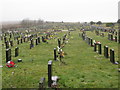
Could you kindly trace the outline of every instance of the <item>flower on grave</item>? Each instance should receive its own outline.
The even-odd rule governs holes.
[[[8,61],[6,64],[7,67],[15,67],[15,63],[12,61]]]

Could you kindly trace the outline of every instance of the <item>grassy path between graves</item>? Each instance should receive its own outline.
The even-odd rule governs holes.
[[[91,47],[86,43],[83,41],[81,37],[78,37],[78,33],[76,30],[75,32],[71,32],[71,34],[70,39],[68,45],[67,43],[63,49],[63,51],[68,54],[62,59],[67,65],[61,64],[59,61],[53,62],[53,76],[58,75],[56,76],[60,77],[59,83],[58,83],[60,88],[117,88],[118,86],[118,73],[117,69],[118,67],[117,65],[113,65],[110,61],[103,56],[98,54],[93,51],[93,47]],[[38,84],[41,77],[45,77],[46,79],[46,86],[47,84],[47,66],[48,60],[53,60],[53,47],[54,49],[57,45],[57,39],[54,39],[49,41],[49,44],[43,43],[39,44],[41,45],[36,46],[30,50],[29,47],[29,43],[24,43],[18,46],[20,51],[18,57],[14,57],[14,46],[12,49],[12,60],[16,62],[16,66],[17,64],[19,66],[14,68],[9,68],[5,67],[5,54],[4,50],[6,49],[3,49],[3,63],[4,67],[3,68],[2,79],[3,83],[2,81],[3,88],[38,88],[39,84]],[[20,57],[23,61],[24,62],[18,63],[17,61]],[[64,33],[60,34],[57,36],[63,36]],[[101,42],[106,42],[106,40],[104,40]],[[92,38],[92,34],[90,33],[91,36]],[[110,46],[111,44],[107,45]],[[114,44],[113,46],[110,47],[114,47]]]

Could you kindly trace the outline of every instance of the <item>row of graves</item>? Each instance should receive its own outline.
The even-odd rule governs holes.
[[[42,40],[43,43],[48,43],[48,39],[52,37],[51,36],[54,34],[50,32],[51,33],[48,33],[44,36],[39,37],[37,34],[33,34],[26,36],[25,33],[23,37],[23,35],[20,34],[22,33],[15,33],[20,36],[15,37],[17,36],[13,36],[16,34],[8,33],[3,34],[1,38],[3,39],[1,39],[3,44],[2,43],[3,48],[4,46],[6,50],[6,64],[7,62],[12,60],[11,57],[12,57],[11,54],[11,48],[13,48],[15,47],[13,46],[18,46],[16,47],[15,48],[14,51],[15,49],[15,54],[14,55],[16,58],[19,54],[19,49],[18,45],[22,44],[26,42],[29,43],[30,41],[29,47],[30,45],[30,49],[31,49],[36,46],[40,44]],[[40,32],[39,34],[41,34]]]
[[[14,47],[16,48],[14,50],[15,53],[13,58],[16,57],[20,56],[19,55],[19,45],[25,43],[29,43],[30,49],[31,49],[38,45],[42,42],[43,43],[47,43],[48,45],[48,40],[49,40],[54,37],[52,36],[55,35],[53,32],[45,33],[47,34],[43,36],[43,34],[41,37],[38,35],[42,33],[34,34],[29,35],[30,33],[29,31],[29,34],[27,32],[27,37],[25,32],[24,34],[22,33],[23,34],[16,32],[18,33],[5,33],[0,37],[3,39],[1,39],[3,43],[3,46],[5,46],[6,56],[6,66],[10,68],[11,67],[16,67],[16,64],[12,61],[12,56],[11,52],[12,52],[11,48],[15,48]],[[53,60],[49,60],[48,63],[48,86],[46,86],[45,77],[41,77],[40,80],[39,84],[39,88],[43,88],[42,89],[47,87],[52,88],[58,88],[58,86],[57,82],[59,79],[59,77],[57,76],[52,76],[52,67],[53,61],[60,61],[60,63],[65,64],[67,64],[61,59],[67,54],[65,53],[64,53],[63,49],[66,44],[68,43],[70,32],[69,33],[64,35],[61,40],[61,38],[58,38],[57,42],[58,44],[57,48],[54,48],[54,55]],[[16,61],[21,62],[22,62],[22,59],[19,59]],[[18,47],[15,47],[15,46],[16,46]],[[15,42],[17,43],[14,43]]]
[[[94,52],[96,52],[101,55],[102,54],[102,43],[98,41],[97,43],[95,40],[93,40],[93,39],[87,36],[85,32],[82,32],[82,34],[79,34],[79,36],[81,36],[83,40],[89,45],[92,47],[94,47]],[[110,58],[110,62],[117,65],[120,63],[118,61],[115,61],[115,52],[114,49],[110,49],[110,51],[109,51],[109,47],[108,46],[104,46],[104,57],[106,57],[106,58]],[[110,52],[110,53],[109,53]]]
[[[49,60],[48,63],[48,86],[46,86],[45,81],[45,77],[41,77],[39,84],[39,88],[42,89],[46,88],[46,87],[50,88],[54,88],[57,89],[59,85],[58,84],[58,80],[61,78],[57,76],[51,76],[53,75],[52,72],[52,68],[53,62],[59,61],[60,63],[65,65],[66,63],[61,59],[64,58],[65,55],[67,55],[63,50],[63,49],[68,42],[69,38],[70,32],[69,33],[64,35],[61,40],[61,38],[58,38],[57,41],[58,45],[56,49],[55,47],[53,51],[54,53],[53,57],[54,56],[53,60]]]
[[[108,40],[118,42],[118,33],[116,31],[114,34],[109,32],[108,35]],[[98,35],[102,36],[103,38],[105,36],[103,32],[100,33],[100,31],[95,31],[95,34]]]
[[[109,29],[102,27],[94,27],[93,29],[95,30],[95,34],[103,37],[105,36],[104,33],[104,32],[108,32],[108,40],[118,42],[118,34],[117,30],[113,29]]]

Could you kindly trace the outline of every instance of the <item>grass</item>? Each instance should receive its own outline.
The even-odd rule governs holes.
[[[68,54],[62,59],[66,64],[66,65],[59,62],[60,61],[55,61],[54,60],[52,70],[53,76],[57,75],[60,79],[58,83],[60,89],[61,88],[117,88],[118,86],[118,70],[117,72],[118,65],[113,65],[115,64],[110,63],[109,59],[106,59],[103,55],[100,55],[93,51],[93,47],[91,47],[86,43],[82,39],[82,38],[78,36],[78,31],[75,31],[70,33],[72,34],[70,35],[68,45],[67,43],[63,49],[63,51]],[[39,86],[39,81],[41,77],[45,77],[46,79],[46,87],[47,85],[47,75],[48,71],[47,70],[47,66],[48,60],[53,60],[53,49],[58,46],[57,45],[57,39],[51,39],[50,41],[49,39],[49,44],[43,43],[40,44],[31,49],[29,49],[29,43],[25,43],[12,47],[12,60],[16,63],[17,67],[13,68],[9,68],[5,67],[5,52],[5,47],[3,47],[3,60],[2,58],[3,63],[2,65],[4,66],[2,69],[2,87],[5,88],[38,88]],[[117,43],[112,42],[107,40],[107,37],[102,38],[104,37],[97,36],[93,33],[91,32],[87,32],[87,35],[92,38],[93,38],[102,42],[102,45],[107,45],[111,48],[115,48],[115,55],[117,55],[118,54]],[[18,46],[20,51],[19,50],[19,55],[18,57],[14,57],[14,50],[16,46]],[[65,32],[60,32],[62,33],[58,33],[57,37],[61,37],[63,36]],[[24,62],[18,63],[17,61],[20,57],[23,61]],[[119,56],[116,56],[116,60],[117,58]]]

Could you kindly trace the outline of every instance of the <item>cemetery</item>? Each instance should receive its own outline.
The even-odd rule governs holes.
[[[44,22],[44,25],[28,25],[14,28],[4,27],[2,30],[2,34],[0,35],[0,39],[1,39],[0,43],[2,47],[2,68],[2,83],[2,87],[5,88],[118,88],[118,78],[120,70],[118,66],[120,64],[119,57],[120,52],[119,51],[120,33],[118,30],[118,23],[114,23],[114,27],[107,26],[106,23],[98,24],[83,23],[53,22]]]

